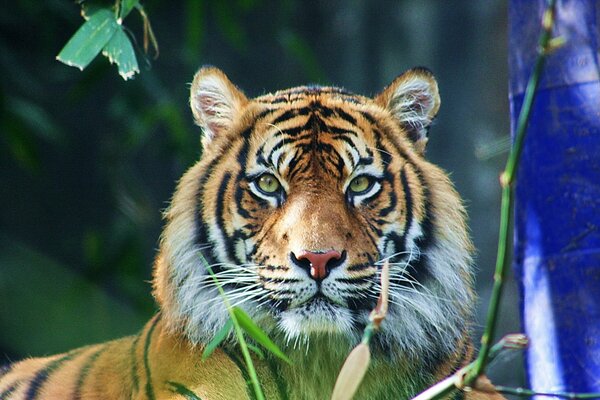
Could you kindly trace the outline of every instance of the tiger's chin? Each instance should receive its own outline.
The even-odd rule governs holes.
[[[278,325],[288,341],[294,341],[316,335],[339,335],[353,338],[356,334],[355,329],[355,318],[350,310],[340,305],[332,303],[321,297],[317,297],[296,307],[280,312]]]

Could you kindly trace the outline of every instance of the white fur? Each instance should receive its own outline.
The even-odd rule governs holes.
[[[196,122],[203,128],[205,143],[209,142],[218,134],[221,129],[229,127],[232,123],[239,110],[239,102],[226,81],[217,75],[208,75],[203,77],[192,87],[191,104],[192,110],[196,118]]]
[[[427,135],[427,130],[431,123],[436,111],[436,93],[432,87],[431,82],[418,76],[414,76],[409,78],[398,86],[389,100],[388,108],[396,117],[401,122],[414,128],[418,134],[419,138],[425,138]]]

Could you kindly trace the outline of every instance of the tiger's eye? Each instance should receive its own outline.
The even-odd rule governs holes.
[[[350,191],[354,193],[360,193],[365,191],[369,188],[371,184],[371,180],[366,176],[358,176],[351,181],[349,187]]]
[[[268,193],[273,193],[278,192],[281,186],[279,182],[275,176],[271,174],[262,174],[258,179],[258,186],[263,192]]]

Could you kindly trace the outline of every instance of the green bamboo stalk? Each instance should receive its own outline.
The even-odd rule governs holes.
[[[497,317],[505,278],[508,267],[508,244],[510,240],[510,216],[512,211],[513,195],[513,187],[533,103],[547,54],[564,42],[559,39],[552,39],[552,30],[555,20],[555,0],[549,0],[542,21],[542,31],[539,41],[539,52],[531,75],[528,82],[518,120],[515,138],[509,154],[506,166],[500,177],[500,182],[502,189],[501,211],[497,254],[494,277],[494,282],[488,310],[485,328],[481,341],[481,347],[476,360],[453,375],[423,392],[412,400],[434,400],[443,399],[457,389],[473,385],[478,377],[483,373],[489,361],[497,323]]]
[[[494,276],[494,284],[489,305],[485,329],[481,341],[481,347],[473,369],[468,374],[465,382],[467,386],[473,382],[478,376],[482,374],[486,366],[490,347],[493,342],[497,323],[497,316],[503,289],[503,285],[508,268],[508,245],[510,238],[509,219],[511,214],[513,202],[513,186],[518,167],[532,107],[547,55],[553,49],[549,46],[552,35],[552,30],[555,20],[555,0],[549,0],[542,21],[542,31],[539,41],[539,53],[531,76],[528,82],[518,120],[514,143],[510,152],[504,172],[500,175],[500,182],[502,189],[501,216],[497,257]]]

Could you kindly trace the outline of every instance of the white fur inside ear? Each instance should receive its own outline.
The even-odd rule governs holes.
[[[217,135],[231,126],[239,113],[241,108],[241,99],[243,96],[227,78],[221,73],[203,73],[202,71],[197,74],[192,85],[190,103],[197,124],[203,128],[204,134],[203,142],[209,142]]]
[[[431,124],[439,108],[439,98],[437,86],[434,80],[418,76],[414,76],[406,79],[399,83],[393,92],[389,99],[388,108],[403,125],[408,126],[411,130],[412,139],[416,141],[426,139],[428,128]]]

